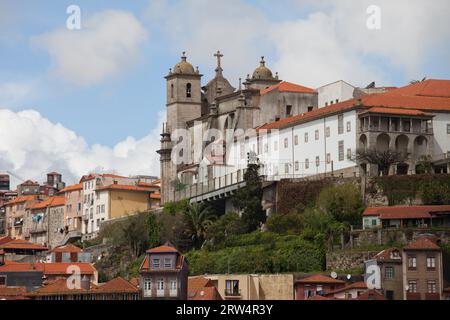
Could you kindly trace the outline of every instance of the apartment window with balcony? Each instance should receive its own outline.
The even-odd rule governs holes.
[[[394,268],[390,266],[386,266],[388,267],[385,267],[385,279],[393,279],[394,277]]]
[[[225,293],[226,296],[238,296],[240,295],[239,282],[238,280],[226,280]]]
[[[433,294],[437,293],[437,288],[436,281],[434,280],[428,280],[427,283],[427,293]]]
[[[408,288],[409,286],[408,291],[410,293],[417,293],[417,281],[415,280],[409,280],[408,283]]]
[[[153,268],[158,269],[160,268],[160,259],[153,259],[152,263],[153,267]]]
[[[432,271],[434,271],[436,268],[436,258],[434,257],[427,257],[427,270]]]
[[[343,134],[344,132],[344,117],[343,115],[339,115],[338,118],[338,134]]]
[[[164,267],[168,269],[172,268],[172,259],[168,258],[165,258],[164,261]]]
[[[408,269],[411,270],[416,270],[417,268],[417,260],[416,256],[408,256]]]

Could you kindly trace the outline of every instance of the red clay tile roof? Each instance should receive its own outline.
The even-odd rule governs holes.
[[[353,300],[388,300],[382,294],[375,290],[369,290],[361,294],[356,298]]]
[[[431,217],[431,213],[446,212],[450,212],[450,205],[439,205],[437,206],[403,206],[381,207],[372,207],[368,208],[364,211],[363,216],[378,216],[382,219],[388,220],[391,219],[425,219]]]
[[[28,209],[33,210],[43,209],[49,207],[63,206],[65,203],[65,198],[61,196],[56,196],[58,197],[51,197],[41,202],[39,202],[32,204],[27,207]]]
[[[157,200],[161,199],[161,194],[159,193],[151,193],[150,196],[151,199],[155,199]]]
[[[317,93],[316,90],[307,87],[292,83],[284,81],[277,84],[273,85],[266,89],[262,90],[261,91],[261,95],[264,95],[269,93],[275,90],[277,90],[280,92],[285,92],[306,93]]]
[[[79,191],[83,189],[83,185],[80,183],[81,184],[77,184],[69,186],[61,190],[60,193],[70,192],[75,191]]]
[[[1,245],[5,243],[13,241],[14,239],[8,236],[4,236],[6,237],[0,237],[0,245]]]
[[[309,301],[317,301],[332,300],[331,298],[322,296],[320,295],[316,295],[312,297],[307,299]]]
[[[0,248],[4,249],[15,250],[13,249],[20,250],[31,250],[42,251],[46,251],[49,249],[48,248],[35,244],[29,242],[24,240],[18,239],[17,239],[1,244],[0,243]]]
[[[0,267],[0,272],[21,272],[38,271],[43,272],[44,275],[71,275],[69,267],[78,266],[82,275],[93,275],[96,271],[94,267],[90,264],[86,263],[41,263],[39,262],[34,264],[28,263],[20,263],[6,260],[4,265]]]
[[[34,201],[38,198],[37,197],[36,195],[31,195],[27,196],[19,196],[15,198],[15,199],[4,204],[6,206],[22,203],[30,201]]]
[[[51,252],[55,252],[70,253],[81,253],[82,251],[82,249],[72,244],[68,244],[68,245],[58,247],[52,250]]]
[[[392,261],[392,260],[401,262],[402,258],[401,257],[401,252],[396,248],[390,248],[382,251],[375,255],[374,258],[375,259],[379,261]],[[393,252],[397,252],[399,253],[398,258],[393,258],[392,254]]]
[[[342,288],[337,289],[326,293],[327,296],[330,295],[343,292],[354,289],[367,289],[367,286],[365,282],[361,281],[362,282],[356,282]]]
[[[429,117],[433,117],[434,115],[430,113],[427,113],[422,111],[410,109],[391,108],[379,107],[373,107],[361,113],[362,114],[368,113],[385,114],[399,115],[412,116]]]
[[[72,289],[68,287],[67,280],[65,279],[57,279],[59,280],[52,281],[40,288],[36,290],[29,294],[27,295],[31,297],[36,296],[46,296],[57,295],[78,294],[85,294],[89,291],[81,288],[77,289]]]
[[[350,110],[355,109],[359,106],[363,108],[379,107],[401,109],[410,109],[424,111],[450,111],[450,80],[428,80],[419,83],[381,93],[367,95],[359,99],[352,99],[314,110],[304,114],[282,119],[278,121],[261,126],[258,130],[263,130],[278,129],[319,118]]]
[[[39,184],[39,183],[29,180],[26,181],[19,185],[24,186],[38,186]]]
[[[110,293],[138,293],[139,289],[128,281],[120,277],[118,277],[102,285],[99,285],[95,290],[91,290],[95,293],[105,293],[103,294]]]
[[[420,238],[404,247],[404,250],[441,250],[441,249],[434,241],[429,238],[425,237],[420,237]]]
[[[26,288],[24,287],[0,287],[0,301],[1,299],[10,300],[19,300],[25,299],[26,292]]]
[[[222,299],[216,287],[212,286],[213,287],[206,287],[201,290],[196,291],[188,289],[188,300],[199,301],[209,301],[222,300]]]
[[[320,283],[329,284],[327,283],[334,284],[344,284],[345,282],[341,280],[331,278],[331,277],[326,276],[318,274],[319,275],[315,275],[304,278],[296,281],[296,283]]]
[[[147,250],[147,253],[179,253],[178,250],[172,247],[164,245],[165,246],[161,246],[157,247]]]
[[[127,191],[146,192],[150,192],[152,191],[148,188],[141,187],[137,186],[129,185],[125,185],[113,184],[108,186],[97,188],[97,190],[116,190]]]

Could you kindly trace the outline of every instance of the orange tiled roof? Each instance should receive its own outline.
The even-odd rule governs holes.
[[[26,294],[26,288],[24,287],[0,287],[0,299],[13,300],[23,299]]]
[[[331,298],[322,296],[320,295],[316,295],[312,297],[306,300],[310,301],[318,301],[331,300]]]
[[[125,185],[114,184],[107,186],[98,188],[97,190],[116,190],[127,191],[146,192],[150,192],[152,191],[147,188],[131,185]]]
[[[57,196],[55,197],[51,197],[41,202],[35,203],[28,206],[27,208],[32,210],[43,209],[48,207],[52,207],[61,206],[65,204],[65,198],[61,196]]]
[[[326,293],[327,296],[342,292],[343,292],[354,289],[367,289],[367,286],[365,282],[363,281],[359,282],[356,282],[342,288],[337,289]]]
[[[368,290],[357,297],[355,300],[388,300],[382,294],[375,290]]]
[[[14,239],[8,236],[4,236],[6,237],[0,237],[0,245],[1,245],[8,242],[13,241]]]
[[[24,186],[37,186],[40,184],[34,181],[28,180],[19,185]]]
[[[83,189],[83,185],[80,183],[81,184],[77,184],[69,186],[61,190],[60,193],[76,191],[82,190]]]
[[[188,300],[201,301],[209,301],[222,300],[222,299],[216,287],[212,286],[210,287],[206,287],[200,290],[194,290],[188,289]]]
[[[304,114],[282,119],[278,121],[261,126],[259,130],[279,129],[291,125],[304,122],[357,108],[357,107],[366,108],[377,107],[401,109],[411,109],[421,111],[450,111],[450,80],[426,80],[426,81],[381,93],[367,95],[359,99],[352,99],[314,110]]]
[[[441,250],[441,249],[434,241],[429,238],[425,237],[422,237],[404,247],[404,250]]]
[[[262,90],[261,91],[261,95],[264,95],[269,93],[275,90],[277,90],[280,92],[285,92],[306,93],[318,93],[314,89],[303,86],[296,84],[284,81],[277,84],[273,85],[266,89]]]
[[[386,114],[399,115],[412,116],[429,117],[433,117],[433,114],[424,112],[422,111],[411,109],[390,108],[382,107],[373,107],[362,113],[362,114],[367,113]]]
[[[88,290],[82,289],[83,288],[77,289],[70,289],[67,284],[67,280],[65,279],[59,279],[54,281],[53,281],[36,290],[29,294],[27,295],[31,297],[36,296],[62,295],[67,294],[79,294],[88,293]]]
[[[147,249],[147,253],[178,253],[178,250],[172,247],[165,245],[163,246],[156,247],[148,250]]]
[[[6,260],[4,265],[0,267],[0,272],[21,272],[38,271],[43,272],[44,275],[71,275],[72,273],[69,267],[75,266],[80,268],[81,275],[93,275],[96,270],[91,264],[85,263],[37,263],[33,264],[29,263],[19,263]]]
[[[313,275],[296,281],[296,283],[324,283],[329,284],[327,283],[336,284],[344,284],[345,282],[341,280],[331,278],[331,277],[326,276],[318,274],[319,275]]]
[[[138,293],[139,289],[128,281],[120,277],[118,277],[104,284],[99,286],[92,292],[96,293]]]
[[[145,187],[159,187],[159,186],[161,182],[161,180],[156,180],[150,183],[142,182],[140,182],[136,185],[140,186]]]
[[[5,249],[3,250],[8,249],[12,250],[16,249],[17,250],[31,250],[42,251],[46,251],[49,249],[47,248],[33,243],[27,242],[29,241],[19,239],[15,239],[2,244],[0,244],[0,248]]]
[[[37,199],[37,196],[35,195],[30,195],[26,196],[19,196],[15,198],[15,199],[4,204],[5,206],[12,205],[20,203],[28,202],[29,201],[33,201]]]
[[[161,199],[161,194],[159,193],[151,193],[150,196],[151,199]]]
[[[390,261],[392,260],[401,261],[401,253],[397,259],[393,258],[392,257],[392,253],[396,251],[398,252],[400,251],[396,248],[388,248],[390,249],[386,249],[378,253],[378,254],[374,256],[374,260],[375,259],[379,261]]]
[[[51,252],[55,252],[70,253],[78,253],[82,252],[82,249],[72,244],[68,244],[68,245],[58,247],[52,250]]]
[[[378,216],[382,219],[388,220],[393,219],[426,219],[431,217],[431,213],[440,212],[450,212],[450,205],[439,205],[437,206],[403,206],[381,207],[372,207],[368,208],[364,211],[363,216]]]

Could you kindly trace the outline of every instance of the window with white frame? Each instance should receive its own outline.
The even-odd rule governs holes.
[[[152,264],[154,269],[155,268],[160,268],[160,259],[153,259]]]
[[[169,258],[165,258],[164,261],[164,267],[166,268],[170,268],[168,269],[172,268],[172,259]]]
[[[391,266],[386,266],[385,269],[385,278],[388,279],[393,279],[394,277],[394,268]]]
[[[157,290],[161,291],[164,290],[164,280],[163,278],[159,278],[157,282]]]
[[[344,141],[339,141],[338,143],[338,147],[339,161],[344,161]]]
[[[436,267],[436,258],[434,257],[427,257],[427,269],[430,270],[434,270]]]

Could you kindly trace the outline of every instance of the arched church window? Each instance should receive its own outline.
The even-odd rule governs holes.
[[[171,84],[171,97],[173,100],[174,96],[174,86],[175,85]]]
[[[191,83],[188,83],[186,86],[186,96],[187,98],[191,98],[192,96],[192,87]]]

